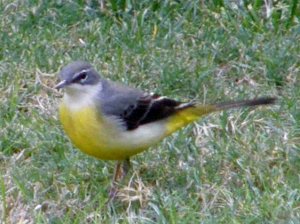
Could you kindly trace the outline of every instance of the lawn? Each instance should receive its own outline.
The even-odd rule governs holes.
[[[129,1],[122,0],[58,1],[17,1],[1,0],[0,5],[0,172],[0,223],[194,223],[300,223],[300,4],[298,0],[284,1],[195,1],[158,0]],[[118,195],[114,201],[106,204],[114,166],[114,161],[101,161],[83,154],[73,146],[63,131],[59,121],[57,109],[62,93],[52,88],[58,81],[57,74],[64,65],[79,59],[89,61],[105,78],[183,101],[195,100],[202,104],[275,95],[278,99],[276,105],[251,109],[239,109],[209,115],[179,131],[152,148],[132,158],[132,168],[126,180],[120,184]]]

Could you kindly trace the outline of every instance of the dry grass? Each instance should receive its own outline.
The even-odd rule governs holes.
[[[207,223],[297,223],[300,218],[299,170],[300,166],[300,130],[299,45],[299,6],[297,1],[281,1],[277,2],[263,1],[248,5],[221,1],[206,4],[202,1],[146,1],[114,5],[115,1],[107,2],[105,7],[96,1],[76,2],[38,2],[5,1],[0,3],[1,19],[0,66],[0,214],[2,223]],[[203,103],[268,95],[278,96],[279,100],[276,106],[251,110],[238,110],[211,115],[173,135],[146,152],[132,158],[133,167],[126,181],[121,186],[115,202],[106,204],[114,163],[96,160],[77,151],[63,132],[57,117],[57,107],[60,95],[52,89],[57,80],[56,75],[60,67],[75,59],[89,60],[107,78],[184,100],[195,99]]]

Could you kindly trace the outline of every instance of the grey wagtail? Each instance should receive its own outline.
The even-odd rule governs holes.
[[[190,123],[209,113],[234,108],[273,104],[276,98],[259,98],[255,99],[203,105],[193,102],[184,103],[165,97],[160,96],[155,94],[151,94],[104,79],[97,72],[89,63],[82,61],[75,61],[62,68],[59,77],[61,81],[55,87],[56,89],[65,88],[65,93],[59,108],[61,122],[65,131],[75,146],[85,153],[100,159],[107,160],[117,160],[110,196],[115,195],[115,183],[119,180],[123,179],[128,170],[130,157],[147,149],[160,141],[167,136]]]

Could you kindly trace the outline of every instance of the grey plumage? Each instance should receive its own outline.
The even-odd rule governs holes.
[[[100,76],[96,70],[92,67],[92,65],[87,62],[83,61],[75,61],[62,68],[61,72],[59,74],[60,79],[66,81],[66,85],[77,82],[82,85],[91,85],[98,84],[100,80]],[[86,74],[87,75],[85,80],[80,80],[80,76],[78,75],[84,75]]]
[[[110,115],[121,116],[124,111],[130,107],[134,107],[138,100],[138,99],[144,95],[143,92],[140,91],[136,89],[132,89],[122,85],[119,85],[110,81],[102,79],[101,82],[102,86],[102,90],[100,91],[98,96],[101,108],[101,109],[105,114]]]

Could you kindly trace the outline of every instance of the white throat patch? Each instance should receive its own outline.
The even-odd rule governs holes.
[[[95,96],[102,90],[102,84],[100,83],[96,85],[87,85],[73,84],[67,87],[66,87],[63,99],[66,106],[70,108],[72,110],[76,110],[81,109],[89,105],[94,104],[93,100],[95,100]]]

